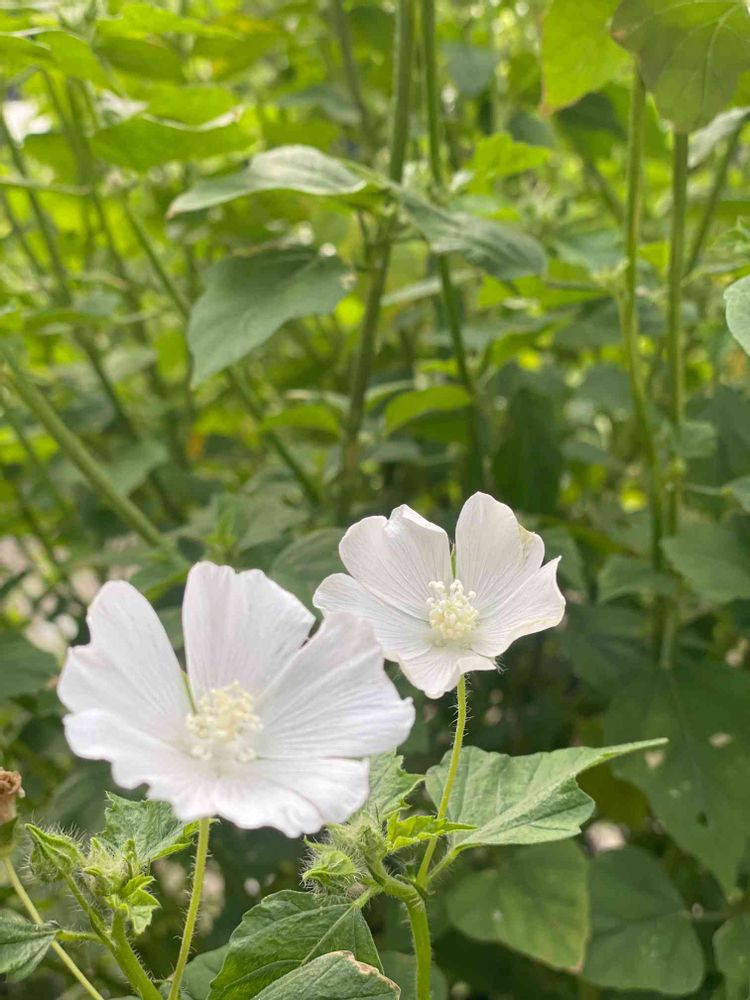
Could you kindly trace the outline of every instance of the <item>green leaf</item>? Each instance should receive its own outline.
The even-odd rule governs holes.
[[[149,3],[141,2],[126,2],[118,6],[118,16],[113,18],[102,17],[97,22],[97,30],[102,36],[121,35],[132,37],[165,34],[187,34],[200,37],[218,37],[233,40],[238,37],[234,32],[219,25],[212,25],[201,19],[183,16]]]
[[[287,321],[304,316],[330,314],[346,293],[347,269],[338,257],[320,255],[314,249],[298,247],[263,251],[246,258],[230,258],[222,261],[208,272],[205,291],[194,306],[188,328],[188,343],[195,362],[193,384],[197,385],[241,359],[261,345]]]
[[[390,400],[385,409],[385,420],[387,432],[391,433],[413,420],[434,412],[451,412],[463,409],[470,405],[472,399],[463,387],[456,385],[433,386],[423,390],[415,390],[403,393]]]
[[[580,848],[571,841],[510,849],[498,857],[497,868],[471,873],[462,877],[450,890],[447,897],[447,910],[450,923],[465,935],[479,941],[500,943],[557,969],[575,971],[582,963],[589,931],[588,908],[587,862]]]
[[[151,472],[169,460],[169,453],[165,445],[154,437],[133,443],[125,448],[109,466],[109,475],[120,493],[127,495],[132,493],[144,483]]]
[[[737,281],[725,289],[724,296],[726,307],[726,317],[729,330],[746,353],[750,354],[750,275]]]
[[[47,46],[42,45],[21,33],[0,32],[0,65],[9,73],[14,73],[28,67],[36,68],[36,67],[52,62],[52,54]]]
[[[682,849],[698,857],[717,876],[727,891],[734,886],[738,867],[745,851],[750,823],[750,732],[747,725],[747,706],[750,702],[750,675],[718,663],[684,664],[669,671],[654,669],[638,675],[618,692],[605,719],[605,738],[615,740],[625,735],[645,739],[657,734],[669,737],[668,745],[655,752],[615,763],[615,773],[638,786],[647,796],[654,813]]]
[[[616,554],[608,558],[597,578],[599,603],[603,604],[622,596],[646,592],[668,596],[676,596],[675,580],[667,574],[654,570],[652,566],[644,560],[633,557]]]
[[[0,633],[0,701],[24,695],[32,695],[42,690],[57,673],[57,663],[52,655],[36,647],[19,633],[7,630]]]
[[[713,944],[717,967],[725,978],[726,1000],[746,1000],[750,992],[750,914],[741,914],[731,918],[716,931],[713,940]]]
[[[447,57],[448,71],[460,92],[468,97],[477,97],[490,86],[494,78],[498,59],[497,53],[492,48],[460,43],[446,43],[441,47]]]
[[[84,39],[65,31],[52,30],[41,32],[35,36],[35,41],[48,47],[56,66],[67,76],[89,81],[101,87],[111,87],[110,81],[101,64],[89,45]]]
[[[258,995],[260,1000],[309,1000],[313,997],[317,1000],[398,1000],[400,993],[399,987],[376,969],[355,959],[349,952],[337,951],[320,957],[301,967],[265,989]],[[252,995],[242,993],[243,999]]]
[[[390,816],[387,825],[388,852],[394,853],[415,846],[419,843],[446,836],[456,831],[474,829],[470,824],[456,823],[430,815],[418,815],[400,819],[396,812]]]
[[[678,534],[663,541],[662,546],[673,567],[680,573],[695,592],[705,600],[721,604],[740,599],[750,599],[750,548],[732,528],[724,524],[707,523],[685,525]]]
[[[181,986],[182,1000],[206,1000],[210,991],[210,984],[220,971],[226,958],[229,946],[224,946],[201,954],[191,960],[186,967]]]
[[[146,868],[154,861],[190,847],[197,827],[195,823],[186,825],[176,818],[167,803],[150,800],[133,801],[125,799],[107,792],[108,806],[105,813],[105,826],[98,838],[103,845],[115,853],[125,850],[131,844],[139,867]]]
[[[591,938],[582,975],[586,980],[599,986],[635,990],[652,990],[658,993],[684,997],[700,987],[705,972],[703,952],[688,911],[681,897],[656,859],[637,847],[626,847],[596,855],[590,862]]]
[[[56,924],[47,922],[40,925],[34,924],[7,913],[0,913],[0,973],[4,974],[10,982],[18,981],[27,978],[41,962],[54,939],[58,929]]]
[[[543,21],[542,68],[545,109],[548,113],[575,103],[588,93],[598,90],[615,77],[628,62],[627,55],[610,39],[609,22],[620,0],[553,0]]]
[[[475,831],[454,833],[448,840],[453,853],[480,846],[510,844],[531,844],[559,840],[576,835],[594,808],[594,803],[578,786],[575,779],[581,773],[606,761],[661,745],[664,741],[659,739],[602,748],[569,748],[526,756],[512,757],[469,747],[462,750],[448,813],[449,820],[474,825]],[[451,753],[447,753],[441,763],[427,772],[426,787],[434,802],[440,802]]]
[[[467,188],[473,193],[490,193],[493,184],[503,178],[533,169],[545,163],[549,158],[551,152],[548,148],[515,141],[506,131],[480,139],[475,146],[473,155],[465,168],[474,174]]]
[[[313,147],[300,145],[290,145],[257,154],[248,167],[241,171],[202,180],[175,200],[169,208],[168,216],[200,210],[263,191],[286,190],[319,197],[351,195],[363,191],[369,183],[338,160],[323,153]]]
[[[433,251],[438,254],[457,252],[496,278],[511,279],[544,272],[546,265],[546,258],[543,248],[536,240],[509,227],[485,218],[458,211],[451,211],[424,201],[409,193],[404,193],[404,204],[415,225],[427,241]]]
[[[92,148],[97,155],[111,163],[141,172],[171,162],[186,162],[246,149],[251,143],[251,137],[240,121],[224,118],[195,127],[161,120],[144,114],[137,115],[98,131],[92,136]]]
[[[284,889],[264,899],[244,915],[242,921],[232,934],[224,963],[217,977],[213,980],[207,1000],[250,1000],[274,982],[324,952],[342,950],[350,951],[361,962],[379,967],[379,959],[368,927],[360,911],[349,902]]]
[[[726,485],[725,491],[734,498],[741,507],[745,513],[750,513],[750,474],[734,480]]]
[[[681,0],[622,0],[614,16],[612,29],[615,39],[637,57],[644,82],[653,93],[659,113],[671,122],[678,132],[689,132],[705,125],[730,102],[740,75],[750,65],[750,17],[744,0],[700,0],[696,2]]]
[[[313,594],[323,577],[344,570],[338,554],[338,546],[344,530],[336,528],[324,528],[312,532],[293,542],[278,555],[271,567],[270,575],[278,584],[293,593],[310,607]]]
[[[369,796],[362,810],[379,821],[384,822],[393,814],[404,808],[410,795],[424,780],[422,775],[407,773],[402,769],[403,757],[393,750],[371,757],[369,778],[370,786]]]
[[[413,955],[389,951],[385,951],[380,954],[385,976],[400,986],[400,1000],[417,1000],[415,989],[416,962]],[[430,977],[431,1000],[448,1000],[449,996],[448,984],[442,972],[433,964]]]

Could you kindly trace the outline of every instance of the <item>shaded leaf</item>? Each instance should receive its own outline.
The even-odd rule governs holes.
[[[717,967],[724,976],[725,980],[726,1000],[745,1000],[750,993],[750,914],[741,914],[731,918],[716,931],[713,940],[713,944]]]
[[[343,535],[343,530],[336,528],[324,528],[312,532],[293,542],[278,555],[271,568],[270,575],[281,586],[293,593],[310,607],[312,595],[322,579],[329,574],[344,571],[338,553],[338,545]]]
[[[380,821],[386,821],[390,815],[397,812],[404,807],[410,794],[425,780],[422,775],[408,773],[402,769],[403,757],[393,750],[371,757],[369,779],[370,787],[369,796],[362,810]]]
[[[685,525],[678,534],[663,541],[662,546],[672,565],[699,596],[709,601],[721,603],[750,598],[750,549],[733,529],[725,524],[706,523]]]
[[[750,354],[750,276],[741,279],[729,286],[724,293],[727,323],[729,330],[746,353]]]
[[[385,421],[388,432],[393,432],[409,422],[432,412],[449,412],[464,409],[471,403],[471,398],[465,389],[458,385],[440,385],[421,390],[415,390],[400,394],[391,399],[385,409]]]
[[[191,844],[196,828],[196,823],[186,825],[175,817],[168,803],[150,800],[132,801],[107,793],[108,805],[105,814],[105,826],[98,839],[116,854],[132,842],[137,863],[142,867],[146,867],[156,860],[185,849]]]
[[[417,1000],[415,989],[416,961],[413,955],[389,951],[385,951],[380,954],[385,976],[398,984],[401,990],[400,1000]],[[431,1000],[448,1000],[449,994],[448,984],[442,972],[433,963],[430,979]]]
[[[21,634],[8,630],[0,633],[0,701],[19,696],[34,694],[42,690],[57,673],[57,662],[51,654],[36,647]]]
[[[40,925],[34,924],[3,912],[0,916],[0,973],[4,974],[8,981],[19,981],[29,976],[43,959],[55,937],[58,929],[56,924],[47,922]]]

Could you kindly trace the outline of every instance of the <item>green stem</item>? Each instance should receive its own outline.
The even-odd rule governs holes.
[[[56,503],[63,517],[70,517],[73,512],[71,507],[60,491],[56,483],[37,454],[23,427],[22,423],[17,417],[13,409],[4,399],[0,397],[6,419],[39,478]]]
[[[30,917],[33,923],[39,926],[44,922],[17,874],[10,858],[6,857],[3,861],[7,876],[10,883]],[[103,996],[98,991],[57,941],[53,941],[50,947],[71,974],[88,994],[95,1000],[104,1000]]]
[[[200,905],[204,879],[209,842],[211,820],[207,818],[200,821],[192,891],[179,954],[169,994],[167,1000],[178,1000],[181,982],[189,957]]]
[[[65,424],[55,412],[45,397],[28,378],[9,346],[0,341],[0,357],[4,359],[12,373],[12,384],[16,392],[29,409],[55,440],[61,449],[83,474],[94,488],[121,518],[124,522],[150,544],[160,548],[165,546],[166,541],[156,526],[128,497],[120,493],[104,469],[84,444]]]
[[[282,460],[296,478],[309,501],[314,504],[319,504],[321,500],[320,494],[317,487],[287,447],[280,435],[274,430],[269,428],[263,431],[266,438]],[[264,416],[262,408],[255,396],[253,388],[247,375],[238,365],[227,370],[227,378],[232,388],[244,403],[254,420],[260,424]]]
[[[416,961],[415,990],[416,1000],[431,1000],[430,976],[432,963],[430,930],[424,900],[420,899],[411,904],[406,904],[412,935],[414,951]]]
[[[620,300],[620,317],[634,408],[649,471],[651,511],[651,553],[653,568],[658,571],[662,568],[661,540],[663,533],[663,487],[655,431],[652,425],[639,347],[639,323],[637,307],[637,283],[642,191],[642,161],[644,136],[645,88],[637,69],[633,77],[630,112],[627,176],[627,195],[625,215],[625,237],[627,264],[625,273],[624,292]]]
[[[0,202],[7,217],[14,237],[28,260],[33,270],[38,277],[44,278],[45,270],[27,240],[21,224],[16,216],[4,191],[0,189]]]
[[[688,260],[685,270],[686,275],[690,274],[699,264],[711,226],[714,220],[717,207],[725,186],[730,166],[738,150],[742,130],[747,121],[743,115],[730,138],[723,155],[715,172],[712,186],[688,255]]]
[[[113,920],[111,933],[113,954],[124,975],[143,1000],[163,1000],[163,997],[140,962],[127,937],[123,920],[120,915],[116,914]]]
[[[358,69],[354,55],[351,34],[346,14],[342,0],[330,0],[330,11],[333,24],[339,43],[348,88],[359,113],[361,132],[364,144],[368,149],[372,149],[374,138],[373,125],[363,93]]]
[[[688,136],[684,133],[674,133],[672,190],[673,194],[668,289],[667,350],[669,374],[670,413],[675,439],[678,443],[682,430],[684,411],[684,340],[682,322],[682,298],[685,267],[685,228],[687,204]],[[668,509],[668,533],[673,534],[678,530],[682,489],[679,475],[674,475]]]
[[[437,814],[437,819],[441,820],[446,817],[455,780],[457,775],[465,731],[467,715],[467,697],[465,676],[461,675],[457,688],[457,721],[447,776]],[[423,889],[427,884],[430,865],[437,846],[437,838],[433,838],[428,844],[420,866],[416,881]]]
[[[359,438],[364,412],[364,401],[375,351],[377,330],[391,255],[391,240],[395,224],[395,210],[391,210],[381,220],[374,242],[373,251],[379,256],[373,268],[357,352],[353,369],[349,405],[342,445],[341,464],[342,468],[341,487],[338,497],[337,515],[340,522],[347,518],[357,477],[359,450]],[[413,0],[399,0],[396,17],[394,73],[394,94],[392,112],[388,176],[394,183],[401,183],[409,132],[409,117],[413,71],[414,23]]]
[[[452,343],[460,380],[471,400],[470,419],[471,446],[470,453],[470,462],[472,485],[476,487],[483,485],[485,477],[483,451],[480,436],[482,420],[476,385],[468,363],[463,337],[461,313],[458,295],[454,286],[448,257],[440,254],[437,259],[444,311]],[[421,0],[421,17],[422,45],[429,145],[429,159],[432,181],[436,190],[443,191],[443,177],[441,153],[441,104],[437,65],[435,0]]]

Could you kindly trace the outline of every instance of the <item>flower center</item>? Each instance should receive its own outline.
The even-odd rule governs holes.
[[[460,580],[454,580],[447,591],[444,583],[436,581],[428,583],[433,596],[427,599],[429,623],[433,630],[435,645],[442,646],[452,644],[460,646],[468,646],[479,615],[472,603],[476,596],[474,591],[464,592],[464,587]]]
[[[196,712],[189,714],[186,721],[187,728],[193,739],[191,753],[196,759],[207,760],[229,756],[239,763],[245,763],[257,758],[257,753],[253,746],[255,734],[263,728],[261,720],[254,710],[254,698],[235,681],[228,686],[211,690],[197,702]]]

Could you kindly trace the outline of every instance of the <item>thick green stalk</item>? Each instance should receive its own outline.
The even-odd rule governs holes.
[[[113,919],[111,935],[113,955],[123,973],[131,985],[137,992],[142,1000],[163,1000],[162,995],[153,982],[139,960],[128,939],[122,918],[118,913]]]
[[[27,259],[36,275],[41,278],[44,277],[45,270],[33,250],[26,237],[21,224],[14,212],[7,196],[3,190],[0,190],[0,203],[8,219],[13,235]]]
[[[9,882],[19,898],[33,923],[40,927],[44,922],[17,874],[10,858],[4,857],[3,862]],[[104,998],[65,951],[57,941],[53,941],[50,948],[87,993],[95,1000],[104,1000]]]
[[[460,380],[471,400],[470,421],[471,443],[470,465],[472,486],[480,487],[485,479],[484,458],[480,431],[482,420],[476,384],[468,363],[463,337],[461,313],[458,294],[453,283],[449,260],[446,255],[439,255],[437,259],[444,313],[450,334]],[[441,105],[437,61],[435,0],[421,0],[421,21],[423,62],[429,145],[429,161],[433,185],[439,193],[443,188],[443,176],[441,152]]]
[[[199,836],[196,852],[195,866],[192,891],[179,954],[169,994],[167,1000],[178,1000],[180,993],[180,987],[182,979],[189,957],[200,906],[208,852],[211,820],[207,818],[200,821],[199,828]]]
[[[337,510],[338,520],[343,521],[348,516],[353,492],[356,483],[359,458],[359,438],[364,412],[364,402],[371,368],[375,353],[377,329],[391,254],[391,241],[396,222],[395,211],[387,213],[379,224],[370,255],[374,260],[357,353],[353,369],[348,412],[344,432],[341,457],[342,473]],[[394,94],[392,110],[389,164],[388,172],[390,180],[401,183],[409,132],[409,118],[413,70],[414,24],[413,0],[399,0],[397,7],[394,70]]]
[[[663,484],[654,428],[652,424],[639,347],[639,323],[637,307],[637,283],[642,191],[642,164],[644,133],[645,89],[639,73],[635,69],[633,78],[630,111],[625,220],[626,267],[623,293],[620,299],[620,317],[635,413],[649,471],[651,515],[651,556],[654,569],[660,570],[663,562],[661,543],[663,532]]]
[[[74,511],[60,491],[56,483],[37,454],[23,427],[22,423],[17,417],[13,408],[0,396],[6,419],[42,483],[56,503],[62,515],[69,518]]]
[[[78,437],[65,424],[55,412],[46,399],[26,375],[11,349],[0,340],[0,354],[12,372],[12,386],[29,409],[55,440],[61,449],[79,469],[94,488],[126,524],[150,544],[160,548],[167,544],[159,530],[141,510],[126,496],[119,491],[99,462]]]
[[[688,136],[683,133],[675,133],[673,151],[672,206],[668,290],[667,353],[669,373],[670,413],[675,439],[679,441],[683,428],[684,406],[684,335],[682,321],[682,303],[685,266],[685,229],[687,204]],[[668,510],[668,532],[673,535],[679,527],[682,488],[680,473],[674,468]]]
[[[688,260],[685,270],[685,275],[691,274],[700,262],[708,235],[715,216],[717,207],[725,186],[730,166],[738,150],[742,130],[748,119],[743,116],[732,133],[715,173],[710,193],[696,231],[688,256]]]
[[[465,676],[461,675],[457,688],[457,718],[453,744],[447,776],[437,814],[437,819],[441,820],[446,817],[454,784],[457,775],[465,732],[467,715],[467,697]],[[437,846],[437,837],[428,842],[417,876],[417,884],[424,889],[428,883],[430,865]]]

